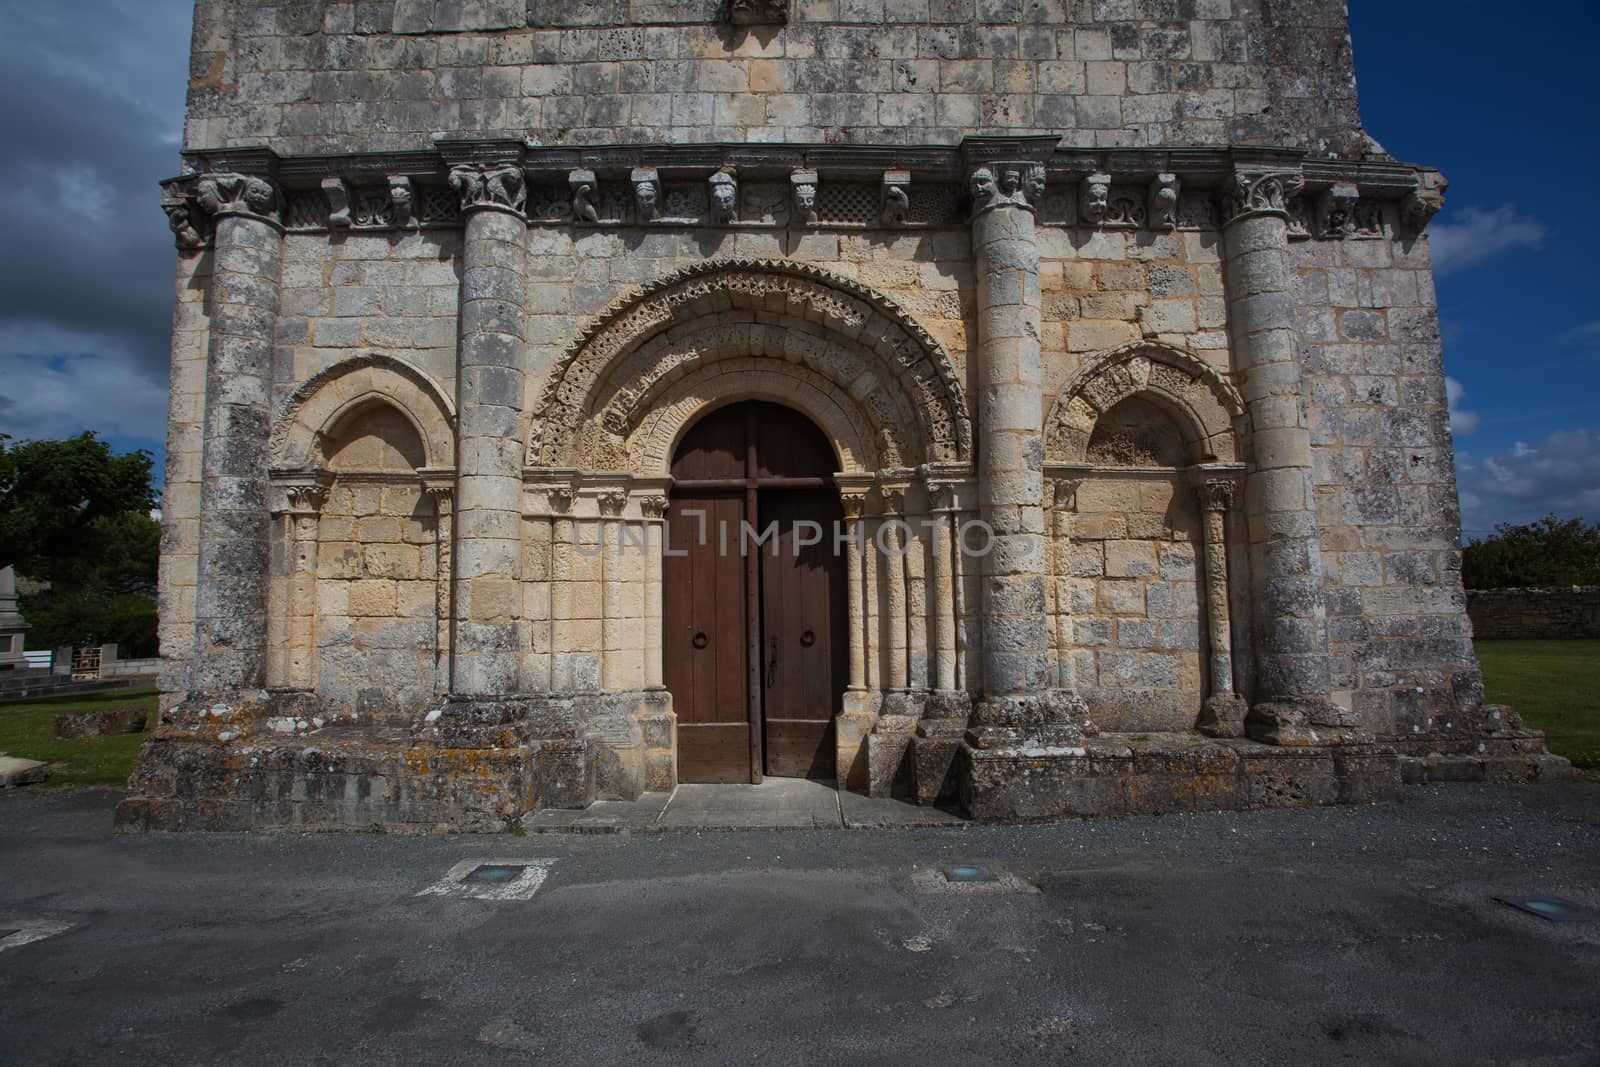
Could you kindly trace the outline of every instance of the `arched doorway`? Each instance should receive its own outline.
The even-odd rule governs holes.
[[[846,562],[833,536],[843,513],[833,479],[839,460],[825,435],[803,415],[775,403],[748,401],[715,410],[687,430],[674,455],[663,575],[664,677],[678,720],[680,782],[758,782],[765,776],[831,778],[834,774],[834,720],[847,682]]]

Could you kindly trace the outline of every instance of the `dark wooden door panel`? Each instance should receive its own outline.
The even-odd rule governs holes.
[[[680,778],[684,781],[749,781],[751,733],[747,684],[748,641],[745,623],[745,568],[737,553],[721,553],[716,532],[722,523],[736,530],[745,510],[743,494],[674,495],[667,517],[667,542],[673,554],[664,558],[664,674],[679,722]]]
[[[776,523],[778,532],[774,544],[763,548],[761,558],[764,760],[766,773],[779,776],[832,778],[834,769],[834,717],[840,708],[846,676],[844,568],[842,559],[832,551],[833,523],[842,516],[834,492],[769,490],[761,492],[761,529]]]

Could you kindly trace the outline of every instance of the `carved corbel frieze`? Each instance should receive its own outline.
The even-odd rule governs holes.
[[[709,177],[708,182],[710,198],[710,213],[712,221],[717,224],[728,224],[737,220],[739,194],[737,173],[733,168],[725,167],[719,169]]]
[[[451,168],[448,183],[459,199],[462,212],[485,208],[498,209],[520,215],[525,215],[527,196],[526,182],[521,167],[514,163],[506,162],[491,164],[459,164]]]
[[[387,181],[395,225],[404,228],[410,225],[414,212],[414,192],[411,178],[404,176],[388,176]]]
[[[595,202],[598,186],[595,174],[592,170],[581,169],[571,171],[568,176],[568,183],[572,193],[572,202],[571,209],[574,220],[580,223],[594,224],[599,222],[599,215]]]
[[[1173,230],[1177,227],[1180,190],[1180,181],[1176,174],[1162,173],[1154,177],[1149,190],[1147,216],[1149,226],[1159,230]]]
[[[1219,207],[1224,225],[1246,216],[1260,214],[1275,214],[1288,220],[1290,212],[1290,201],[1304,189],[1304,177],[1296,170],[1253,171],[1237,170],[1219,190]]]
[[[974,216],[996,208],[1011,206],[1033,211],[1043,199],[1047,181],[1045,166],[1041,163],[1023,161],[990,163],[977,167],[972,173],[970,181],[974,203]]]
[[[180,251],[193,251],[204,247],[207,242],[207,229],[205,216],[193,201],[183,195],[163,197],[162,208],[167,216],[176,246]]]
[[[660,216],[660,181],[658,171],[654,168],[634,168],[630,176],[633,187],[637,218],[640,223],[653,221]]]
[[[894,227],[903,226],[907,220],[910,206],[908,189],[911,178],[910,172],[903,170],[885,171],[882,180],[882,197],[881,220],[884,225]]]
[[[201,176],[196,183],[196,201],[204,212],[213,217],[240,215],[260,218],[275,223],[279,223],[280,201],[278,189],[273,182],[260,176],[231,173],[209,173]]]
[[[1406,197],[1402,205],[1402,213],[1407,226],[1413,235],[1421,236],[1431,219],[1444,205],[1449,183],[1439,171],[1421,171],[1417,177],[1417,185]]]
[[[321,187],[329,208],[328,219],[329,230],[347,230],[353,225],[352,207],[348,188],[341,178],[331,177],[322,180]]]
[[[1339,182],[1322,192],[1316,199],[1316,224],[1318,235],[1327,238],[1345,238],[1356,232],[1356,207],[1360,194],[1359,188],[1352,182]]]
[[[1109,212],[1112,180],[1112,176],[1105,173],[1095,173],[1086,176],[1081,184],[1078,209],[1079,221],[1093,225],[1098,225],[1106,221]]]
[[[807,225],[815,225],[818,221],[817,199],[818,185],[818,173],[814,170],[795,170],[790,174],[791,193],[795,218]]]

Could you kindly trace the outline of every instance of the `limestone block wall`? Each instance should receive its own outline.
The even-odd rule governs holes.
[[[436,617],[437,531],[432,509],[418,486],[353,482],[334,484],[319,520],[319,545],[314,626],[316,653],[315,687],[327,714],[357,717],[366,722],[408,724],[419,718],[434,700],[439,678]]]
[[[287,234],[284,239],[282,291],[274,374],[274,398],[281,406],[298,386],[352,354],[377,352],[397,355],[432,376],[447,390],[454,392],[461,231],[429,228],[400,234],[347,234],[330,240],[328,234]]]
[[[723,0],[360,0],[198,0],[185,145],[192,149],[266,143],[284,152],[389,150],[425,146],[433,131],[511,132],[543,144],[772,141],[923,144],[956,142],[963,134],[1060,131],[1076,146],[1278,144],[1356,157],[1371,144],[1360,130],[1345,5],[1328,0],[1263,3],[1235,0],[825,0],[790,4],[790,25],[733,30],[720,23]]]
[[[1193,491],[1181,474],[1109,470],[1089,478],[1078,488],[1069,566],[1070,614],[1066,639],[1074,679],[1097,724],[1106,731],[1190,730],[1198,717],[1206,693],[1203,676],[1202,587],[1196,560],[1203,532]]]
[[[1467,608],[1475,637],[1489,639],[1575,639],[1600,637],[1600,586],[1557,589],[1503,589],[1467,591]]]
[[[1427,241],[1400,237],[1400,221],[1388,206],[1372,205],[1363,239],[1290,241],[1290,253],[1302,363],[1308,390],[1321,547],[1336,701],[1351,705],[1382,736],[1427,731],[1451,716],[1459,705],[1481,701],[1481,679],[1472,651],[1460,574],[1459,515],[1436,304]]]

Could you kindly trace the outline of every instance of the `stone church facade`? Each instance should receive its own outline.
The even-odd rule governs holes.
[[[1459,576],[1459,521],[1426,226],[1446,188],[1438,172],[1393,160],[1360,127],[1344,4],[1314,0],[198,0],[183,170],[162,191],[179,250],[162,567],[163,714],[118,815],[123,829],[381,826],[499,830],[539,807],[577,807],[695,781],[810,775],[870,794],[958,804],[980,820],[1398,799],[1404,779],[1541,776],[1563,768],[1509,710],[1485,703]]]

